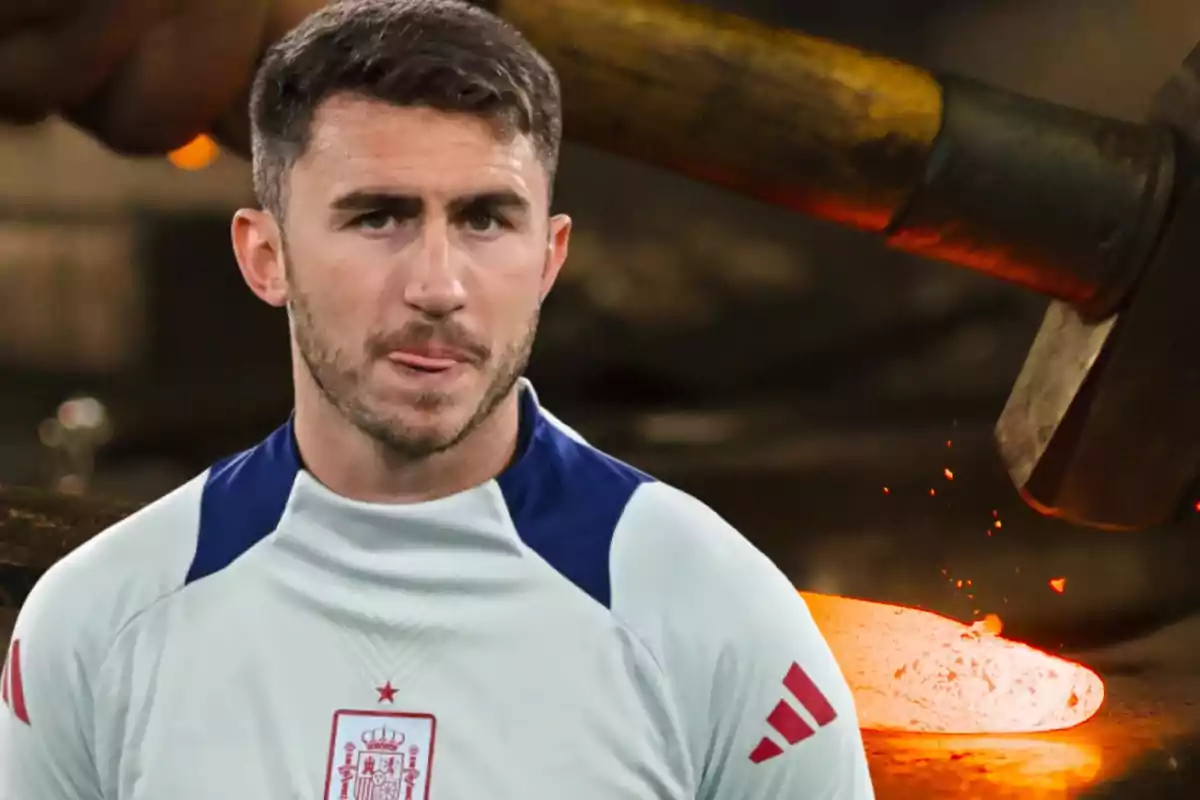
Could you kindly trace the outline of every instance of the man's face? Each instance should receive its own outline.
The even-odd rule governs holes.
[[[320,393],[351,422],[397,455],[417,459],[452,447],[485,420],[510,393],[529,360],[541,303],[565,258],[569,219],[548,217],[548,178],[531,141],[523,135],[505,139],[485,120],[421,108],[402,108],[358,97],[338,96],[321,105],[314,119],[310,146],[289,174],[281,246],[294,347]]]

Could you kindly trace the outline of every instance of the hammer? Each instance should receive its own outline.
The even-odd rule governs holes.
[[[1156,526],[1182,514],[1200,468],[1200,316],[1194,309],[1200,290],[1200,204],[1195,155],[1200,144],[1200,45],[1157,95],[1145,125],[1115,120],[867,54],[839,44],[670,0],[493,0],[485,4],[517,25],[557,68],[563,84],[565,131],[572,138],[810,215],[881,236],[892,247],[994,276],[1051,298],[1045,319],[995,430],[1008,472],[1027,503],[1044,514],[1095,527],[1124,529]]]

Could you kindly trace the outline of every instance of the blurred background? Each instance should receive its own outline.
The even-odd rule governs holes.
[[[984,277],[883,249],[877,241],[593,151],[569,145],[564,152],[556,204],[577,219],[569,266],[546,308],[531,375],[545,403],[604,449],[700,496],[743,530],[805,588],[920,605],[966,620],[996,612],[1010,633],[1053,649],[1089,648],[1155,628],[1200,606],[1192,570],[1198,545],[1188,526],[1128,536],[1077,530],[1036,517],[1020,504],[994,453],[990,432],[1041,318],[1046,301]],[[251,202],[247,164],[201,141],[167,159],[119,159],[64,123],[0,129],[0,483],[45,486],[141,502],[160,496],[225,454],[251,445],[285,418],[291,404],[284,316],[255,302],[242,284],[227,244],[231,210]],[[1188,0],[843,0],[835,4],[784,0],[712,0],[705,4],[1115,117],[1140,120],[1151,95],[1200,38],[1200,3]]]
[[[1149,783],[1089,796],[1192,797],[1200,772],[1200,737],[1187,753],[1169,744],[1158,710],[1198,701],[1200,512],[1162,529],[1125,534],[1081,530],[1040,517],[1023,506],[1002,468],[990,434],[1039,324],[1047,301],[979,275],[886,250],[878,241],[585,148],[565,147],[556,203],[577,220],[570,261],[545,310],[531,375],[544,403],[602,448],[705,499],[772,557],[800,588],[929,608],[967,622],[997,614],[1007,635],[1056,652],[1081,653],[1111,681],[1108,716],[1075,739],[1036,742],[1026,755],[1009,740],[997,746],[868,738],[881,797],[1060,797],[1121,773],[1121,759],[1145,759],[1150,777],[1190,775],[1192,783],[1170,796]],[[165,159],[119,159],[64,123],[0,129],[0,482],[137,502],[151,501],[229,453],[251,445],[284,420],[291,406],[285,318],[254,300],[242,284],[228,246],[232,210],[252,202],[247,164],[201,140]],[[712,6],[1110,116],[1138,121],[1154,92],[1200,38],[1200,2],[1190,0],[706,0]]]

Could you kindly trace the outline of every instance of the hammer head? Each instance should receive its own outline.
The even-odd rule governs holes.
[[[1121,312],[1103,321],[1087,321],[1065,303],[1052,303],[997,427],[997,439],[1011,476],[1027,502],[1039,511],[1080,524],[1117,529],[1145,528],[1174,518],[1195,500],[1189,497],[1200,471],[1200,263],[1200,179],[1177,189],[1173,215],[1150,263]]]
[[[1119,529],[1147,527],[1170,520],[1194,505],[1200,464],[1200,44],[1154,98],[1149,120],[1169,127],[1178,143],[1170,211],[1149,263],[1114,317],[1089,321],[1063,302],[1052,303],[998,424],[997,439],[1009,472],[1026,501],[1037,510],[1080,524]]]

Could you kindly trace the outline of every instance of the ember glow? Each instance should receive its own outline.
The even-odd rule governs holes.
[[[1075,797],[1095,784],[1105,768],[1114,755],[1091,741],[1052,740],[1042,736],[1015,736],[902,735],[890,734],[884,752],[890,768],[876,774],[875,787],[879,797],[928,797],[933,793],[913,792],[913,785],[930,786],[930,764],[954,763],[954,773],[938,783],[935,777],[932,786],[947,788],[935,796],[1026,798],[1030,800]]]
[[[966,734],[1035,733],[1070,728],[1087,720],[1099,710],[1105,694],[1102,680],[1087,668],[996,635],[999,619],[969,625],[923,610],[842,597],[801,592],[817,624],[828,641],[854,693],[861,727],[872,730]]]
[[[217,157],[219,153],[219,148],[215,141],[206,135],[199,135],[186,144],[170,152],[167,157],[171,164],[182,170],[197,171],[209,166]]]

